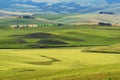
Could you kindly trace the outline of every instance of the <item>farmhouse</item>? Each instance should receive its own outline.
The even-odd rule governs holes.
[[[17,25],[19,29],[20,28],[26,27],[26,25]]]
[[[34,27],[38,27],[38,25],[36,24],[30,24],[26,26],[31,28],[32,27],[36,28]]]
[[[10,25],[11,28],[24,28],[26,27],[31,28],[35,28],[40,26],[36,24],[29,24],[27,25]]]
[[[17,25],[10,25],[11,28],[17,28]]]

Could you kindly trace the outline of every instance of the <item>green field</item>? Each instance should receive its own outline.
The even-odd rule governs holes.
[[[3,49],[7,49],[14,48],[12,49],[19,48],[17,49],[24,48],[42,48],[59,47],[71,47],[94,46],[105,46],[114,44],[118,44],[120,40],[119,33],[120,35],[120,27],[111,27],[93,26],[54,26],[52,27],[48,26],[50,27],[46,27],[30,28],[1,28],[0,31],[0,48]]]
[[[0,19],[0,73],[0,80],[119,80],[120,78],[120,27],[118,26],[109,26],[87,25],[72,25],[66,24],[62,26],[59,26],[55,25],[54,20],[55,22],[74,23],[75,18],[78,21],[79,21],[81,16],[67,15],[55,15],[57,16],[52,15],[48,17],[48,15],[35,15],[36,19],[21,19],[11,18],[7,19],[4,18]],[[36,24],[43,25],[41,24],[46,24],[49,26],[40,26],[36,28],[30,28],[26,27],[22,28],[12,28],[6,25],[10,25],[12,24]],[[91,15],[84,15],[83,18],[87,17]],[[69,16],[70,19],[68,19],[68,16]],[[78,19],[75,17],[77,17],[80,18]],[[73,20],[72,22],[70,21]]]
[[[28,49],[7,49],[9,50],[1,49],[0,52],[0,80],[119,80],[120,78],[120,55],[118,54],[108,54],[94,53],[80,52],[85,48],[63,48],[59,49],[53,48],[51,49],[32,49],[34,50]]]

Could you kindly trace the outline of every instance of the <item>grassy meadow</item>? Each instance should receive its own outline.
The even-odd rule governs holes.
[[[119,33],[120,35],[120,30],[119,32],[120,27],[111,27],[93,26],[77,26],[73,25],[71,26],[54,26],[33,28],[1,28],[0,31],[0,48],[3,49],[7,49],[14,48],[12,49],[19,48],[17,49],[24,48],[42,48],[59,47],[79,47],[86,46],[84,47],[93,46],[105,46],[114,44],[118,44],[120,40]]]
[[[103,20],[109,20],[104,18],[110,18],[108,19],[114,23],[118,20],[114,20],[119,18],[117,14],[115,18],[114,17],[113,19],[114,15],[102,15],[98,17],[98,15],[95,15],[93,20],[93,15],[85,15],[82,18],[82,15],[49,15],[35,15],[33,16],[37,19],[26,19],[8,18],[10,19],[4,18],[0,18],[0,73],[0,80],[119,80],[120,78],[120,27],[118,26],[109,26],[87,25],[70,25],[70,23],[74,23],[77,24],[82,21],[86,23],[90,23],[92,19],[93,22]],[[37,24],[41,26],[35,28],[31,28],[25,27],[23,28],[12,28],[7,25],[13,25],[15,24]],[[53,25],[58,23],[57,22],[66,23],[68,23],[62,26]],[[42,26],[43,24],[47,24],[49,26]],[[88,16],[90,21],[85,21],[88,20]]]
[[[0,52],[0,80],[119,80],[120,78],[120,55],[118,54],[107,54],[83,52],[81,51],[85,48],[81,48],[77,47],[79,48],[62,48],[40,49],[32,49],[34,50],[28,49],[7,49],[9,50],[1,49]]]

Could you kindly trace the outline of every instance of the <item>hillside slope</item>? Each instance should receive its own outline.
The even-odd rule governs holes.
[[[32,15],[32,13],[26,12],[16,12],[10,11],[0,10],[0,16],[6,16],[19,15]]]
[[[47,0],[24,0],[26,1],[20,0],[1,0],[0,3],[0,10],[15,11],[15,12],[18,11],[24,12],[39,13],[58,13],[56,14],[60,13],[58,14],[65,13],[95,13],[96,11],[98,12],[102,10],[103,10],[107,11],[106,10],[115,12],[116,13],[120,13],[119,8],[120,10],[120,6],[116,4],[120,3],[120,1],[116,0],[98,0],[100,1],[92,0],[75,0],[77,1],[71,0],[49,0],[51,1]],[[115,8],[117,7],[118,9],[116,10]],[[115,5],[117,6],[112,6]]]
[[[120,23],[120,15],[114,15],[100,14],[85,14],[87,15],[82,14],[81,15],[77,15],[64,17],[60,19],[58,19],[55,21],[66,23],[78,24],[87,23],[94,23],[95,24],[99,22],[106,22],[114,24],[119,23]]]
[[[83,51],[91,52],[95,52],[104,53],[116,53],[120,54],[120,44],[115,44],[117,45],[105,46],[97,47],[89,48]]]

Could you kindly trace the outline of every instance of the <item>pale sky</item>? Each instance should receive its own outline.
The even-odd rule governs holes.
[[[63,1],[64,0],[33,0],[31,1],[38,2],[51,2],[51,3]]]
[[[108,3],[104,0],[31,0],[34,2],[46,2],[50,3],[63,2],[75,2],[79,4],[84,6],[85,5],[95,5],[93,4],[97,5],[96,4],[100,5],[104,5]]]

